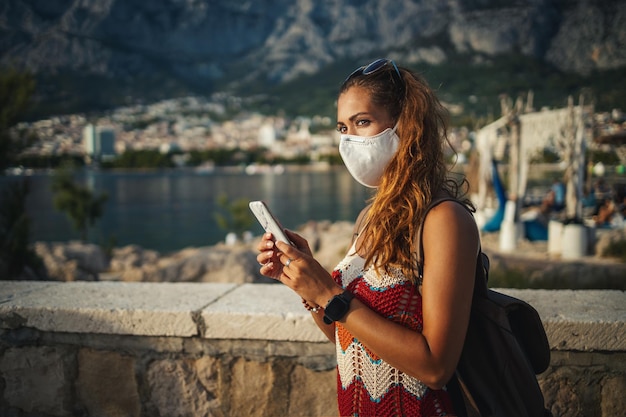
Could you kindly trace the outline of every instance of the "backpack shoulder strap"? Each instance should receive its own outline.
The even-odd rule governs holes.
[[[477,407],[467,389],[459,380],[455,372],[446,386],[450,395],[453,408],[457,416],[462,417],[467,417],[471,415],[477,415]],[[458,201],[459,200],[449,196],[439,196],[432,201],[425,210],[422,220],[418,230],[416,255],[419,278],[419,285],[421,286],[423,279],[423,248],[422,241],[423,227],[427,214],[432,208],[445,201],[454,201],[467,208]],[[487,294],[487,275],[489,267],[489,258],[479,249],[475,273],[475,279],[473,297],[473,301],[480,294]]]
[[[465,205],[461,204],[458,199],[447,195],[442,195],[435,197],[427,207],[423,215],[421,223],[419,226],[417,238],[416,259],[416,263],[418,271],[418,275],[419,285],[421,285],[423,280],[423,247],[422,243],[423,227],[426,217],[429,211],[436,206],[445,201],[453,201],[458,203],[467,209]],[[479,252],[476,267],[474,293],[486,294],[487,290],[488,273],[490,265],[488,256],[479,249]]]
[[[458,203],[462,205],[459,200],[449,195],[442,194],[435,197],[426,208],[422,216],[421,222],[418,228],[416,246],[417,244],[416,253],[416,263],[418,271],[418,277],[420,286],[423,279],[423,247],[422,243],[423,227],[426,217],[430,210],[438,205],[443,202],[448,201],[453,201]]]

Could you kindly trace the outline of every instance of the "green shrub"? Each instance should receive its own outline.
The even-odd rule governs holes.
[[[254,220],[248,206],[249,199],[242,198],[232,201],[229,198],[227,194],[223,193],[218,196],[216,201],[217,205],[217,210],[214,211],[213,215],[218,226],[222,230],[226,232],[234,232],[239,237],[254,224]]]
[[[488,286],[492,288],[513,288],[520,289],[529,288],[529,281],[523,271],[506,269],[502,270],[496,269],[492,269],[489,273],[489,279]]]

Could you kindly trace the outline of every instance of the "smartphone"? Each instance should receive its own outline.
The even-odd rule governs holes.
[[[251,201],[249,204],[250,209],[266,232],[271,232],[277,241],[282,241],[293,246],[292,242],[287,237],[281,224],[273,215],[267,206],[263,201]]]

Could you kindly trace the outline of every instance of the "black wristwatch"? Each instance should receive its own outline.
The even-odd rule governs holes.
[[[324,309],[324,315],[323,320],[325,324],[330,324],[341,319],[346,315],[349,310],[351,300],[355,297],[352,293],[346,290],[342,293],[337,295],[330,299],[330,300]]]

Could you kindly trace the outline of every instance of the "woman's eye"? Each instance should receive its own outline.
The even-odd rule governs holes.
[[[344,133],[347,131],[347,127],[345,126],[338,126],[336,129],[338,132],[343,134]]]
[[[357,120],[356,125],[359,126],[367,126],[370,122],[369,120],[365,119],[360,119],[362,120]]]

